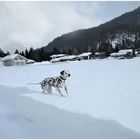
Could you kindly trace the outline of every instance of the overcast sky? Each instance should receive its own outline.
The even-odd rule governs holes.
[[[81,1],[83,2],[77,1],[78,2],[68,1],[61,1],[63,2],[58,1],[54,2],[48,1],[39,2],[35,1],[13,2],[4,2],[0,1],[0,48],[5,49],[11,49],[9,50],[17,49],[23,46],[29,49],[32,45],[35,48],[44,46],[46,45],[55,38],[65,33],[73,31],[78,29],[87,28],[93,27],[110,20],[124,13],[135,9],[140,6],[140,2],[138,1],[134,2],[130,2],[126,1],[122,2],[118,1],[118,2],[113,1],[113,2],[105,2],[96,1],[98,2],[92,1],[87,2]]]

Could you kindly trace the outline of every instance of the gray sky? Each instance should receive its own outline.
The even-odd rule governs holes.
[[[120,2],[122,1],[115,2],[115,1],[110,2],[102,1],[104,2],[99,1],[95,2],[96,1],[83,2],[85,1],[74,1],[76,2],[70,1],[55,1],[57,2],[45,1],[42,2],[38,1],[8,2],[4,1],[3,3],[1,0],[0,5],[0,48],[10,50],[16,49],[24,47],[29,48],[32,46],[35,48],[44,46],[46,45],[55,38],[65,33],[84,28],[88,28],[96,26],[112,19],[124,13],[135,9],[140,6],[140,1],[133,2],[127,1]]]

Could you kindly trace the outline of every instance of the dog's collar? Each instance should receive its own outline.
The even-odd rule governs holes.
[[[66,80],[66,78],[64,78],[61,76],[60,77],[62,80]]]

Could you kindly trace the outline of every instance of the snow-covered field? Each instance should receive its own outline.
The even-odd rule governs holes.
[[[102,60],[92,60],[50,64],[48,63],[26,65],[24,66],[0,67],[0,120],[0,138],[140,138],[140,112],[139,108],[140,104],[140,58],[138,57],[130,60],[116,60],[111,58]],[[59,75],[59,72],[66,69],[70,71],[71,77],[67,80],[69,92],[69,96],[61,97],[54,89],[52,95],[44,95],[41,93],[41,89],[39,85],[31,85],[28,83],[37,83],[46,77],[55,76]]]

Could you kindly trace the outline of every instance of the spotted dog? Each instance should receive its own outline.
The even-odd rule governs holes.
[[[64,88],[66,93],[67,93],[68,96],[68,92],[67,87],[65,83],[66,79],[71,76],[70,75],[69,71],[64,70],[60,72],[60,76],[56,77],[49,77],[45,79],[42,81],[41,81],[40,85],[41,83],[41,88],[43,89],[43,93],[47,92],[46,91],[50,94],[52,93],[52,87],[53,87],[58,91],[61,96],[63,96],[63,94],[61,92],[60,88]]]

